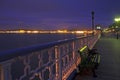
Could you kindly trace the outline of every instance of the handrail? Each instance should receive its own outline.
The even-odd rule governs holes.
[[[8,60],[14,57],[26,55],[31,53],[32,52],[36,51],[41,50],[52,47],[56,45],[62,44],[67,42],[77,40],[83,38],[85,38],[85,36],[80,37],[68,39],[60,40],[52,42],[41,44],[31,46],[27,47],[25,47],[14,49],[9,50],[1,52],[0,53],[0,62],[7,60]]]

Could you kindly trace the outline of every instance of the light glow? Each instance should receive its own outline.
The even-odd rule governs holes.
[[[19,30],[19,33],[25,33],[25,30]]]
[[[115,18],[114,21],[119,22],[120,20],[120,18]]]
[[[36,31],[32,31],[32,33],[39,33],[39,31],[35,30]]]
[[[76,31],[76,33],[80,33],[83,34],[85,32],[83,31]]]
[[[58,33],[67,33],[69,31],[65,30],[57,30]]]

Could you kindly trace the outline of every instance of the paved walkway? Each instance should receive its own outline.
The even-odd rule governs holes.
[[[112,35],[112,37],[109,35],[105,35],[103,36],[102,36],[95,46],[101,54],[101,62],[99,67],[97,71],[96,72],[98,76],[97,78],[93,78],[92,75],[93,74],[81,75],[77,75],[75,79],[73,80],[120,80],[120,36],[119,39],[115,39],[117,38]]]

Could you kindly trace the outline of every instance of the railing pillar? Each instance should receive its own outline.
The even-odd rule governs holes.
[[[75,52],[75,42],[73,40],[72,45],[73,52],[72,50],[73,55],[73,59],[75,59],[75,55],[76,57]]]
[[[79,63],[78,57],[75,56],[77,56],[76,53],[75,45],[75,41],[73,41],[72,44],[73,52],[72,50],[73,56],[74,64],[75,66],[75,68],[76,70]],[[78,45],[80,45],[79,43]]]
[[[1,64],[0,67],[0,80],[4,80],[3,68]]]
[[[1,64],[0,69],[0,73],[1,77],[0,75],[1,80],[11,80],[11,60],[7,61],[6,61],[2,63]]]
[[[56,64],[56,80],[62,80],[62,61],[61,63],[62,59],[60,52],[57,45],[56,47],[55,45],[55,52]]]
[[[78,64],[78,60],[76,56],[77,56],[76,53],[75,45],[75,41],[72,42],[72,47],[73,51],[72,51],[74,63],[74,64],[77,69]],[[79,43],[78,45],[80,45]]]

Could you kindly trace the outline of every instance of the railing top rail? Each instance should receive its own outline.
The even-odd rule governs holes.
[[[8,60],[18,56],[23,56],[24,55],[30,54],[30,53],[35,51],[43,50],[43,49],[49,48],[57,45],[60,45],[60,44],[66,43],[66,42],[74,41],[74,40],[78,40],[79,39],[85,38],[87,36],[77,37],[78,38],[64,39],[64,40],[54,41],[55,42],[45,43],[45,44],[39,44],[39,45],[29,46],[29,47],[17,48],[17,49],[7,50],[7,51],[0,52],[0,62]],[[87,37],[88,37],[88,36]]]

